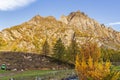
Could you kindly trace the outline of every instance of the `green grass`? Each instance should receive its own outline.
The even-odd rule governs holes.
[[[10,71],[0,70],[0,74],[7,73],[11,72]]]
[[[3,77],[0,77],[0,80],[9,80],[11,78],[15,78],[28,77],[32,77],[40,75],[39,76],[45,75],[51,72],[56,72],[52,70],[32,70],[30,71],[25,71],[17,73],[14,75],[10,76],[9,73],[8,73],[9,74]],[[1,70],[0,73],[1,74],[3,74],[4,72],[6,75],[7,72],[5,72],[3,70],[3,73],[2,72]],[[11,71],[11,73],[12,73],[12,72]]]
[[[50,78],[57,78],[58,80],[62,80],[61,79],[69,76],[69,75],[74,73],[74,70],[28,70],[30,71],[16,72],[10,71],[8,72],[10,73],[6,72],[3,74],[7,74],[9,75],[5,75],[1,77],[0,76],[0,80],[9,80],[11,78],[15,78],[15,80],[35,80],[35,77],[40,77],[46,79],[44,80],[48,80]],[[12,74],[13,73],[15,74],[11,76],[10,74]],[[2,74],[4,73],[0,73],[1,74]]]
[[[112,70],[119,71],[120,71],[120,66],[112,66]]]

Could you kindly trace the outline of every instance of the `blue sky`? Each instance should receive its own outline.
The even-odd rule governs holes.
[[[120,31],[120,0],[0,0],[0,30],[2,30],[9,27],[20,24],[31,19],[34,16],[40,14],[38,15],[45,16],[49,16],[51,15],[59,19],[62,14],[67,15],[71,12],[79,10],[82,12],[84,12],[90,17],[96,20],[102,24],[111,25],[115,30]]]

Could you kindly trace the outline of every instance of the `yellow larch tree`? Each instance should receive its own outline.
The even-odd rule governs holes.
[[[82,45],[81,50],[81,51],[78,55],[77,53],[76,60],[76,64],[75,68],[78,76],[80,79],[81,80],[90,80],[88,79],[93,80],[103,80],[103,78],[110,74],[110,69],[111,63],[109,61],[103,62],[104,61],[100,60],[100,56],[101,56],[100,50],[97,44],[96,43],[88,42],[87,43]]]

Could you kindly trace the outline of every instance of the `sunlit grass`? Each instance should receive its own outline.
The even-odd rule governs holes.
[[[0,74],[9,73],[11,71],[0,70]]]
[[[10,76],[9,74],[3,77],[0,77],[0,80],[9,80],[10,78],[14,78],[27,77],[31,77],[32,75],[32,77],[40,75],[38,76],[41,76],[47,74],[51,72],[56,72],[52,70],[32,70],[30,71],[25,71],[14,74],[16,75]],[[7,73],[6,71],[0,71],[0,74]],[[12,72],[11,71],[11,73],[12,73]],[[13,73],[14,73],[14,72],[13,71]]]
[[[14,73],[12,72],[7,75],[2,77],[0,77],[0,80],[9,80],[11,78],[15,78],[15,80],[24,80],[22,79],[27,80],[33,80],[37,77],[44,78],[46,80],[50,78],[57,78],[59,80],[59,79],[69,77],[71,75],[75,75],[72,73],[76,72],[73,70],[28,70],[30,71],[16,72],[17,73],[11,76],[9,74]]]
[[[120,71],[120,66],[112,66],[112,70],[119,71]]]

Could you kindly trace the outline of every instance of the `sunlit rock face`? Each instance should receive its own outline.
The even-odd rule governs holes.
[[[67,16],[63,16],[60,18],[60,22],[61,21],[69,25],[72,25],[77,26],[75,27],[83,33],[87,34],[87,35],[92,37],[90,38],[94,38],[94,41],[96,41],[102,46],[108,47],[109,48],[116,49],[120,48],[119,46],[120,44],[120,32],[118,32],[114,30],[110,27],[107,27],[103,24],[98,23],[98,22],[93,19],[90,18],[85,14],[83,12],[77,11],[78,12],[73,12],[71,13]]]

